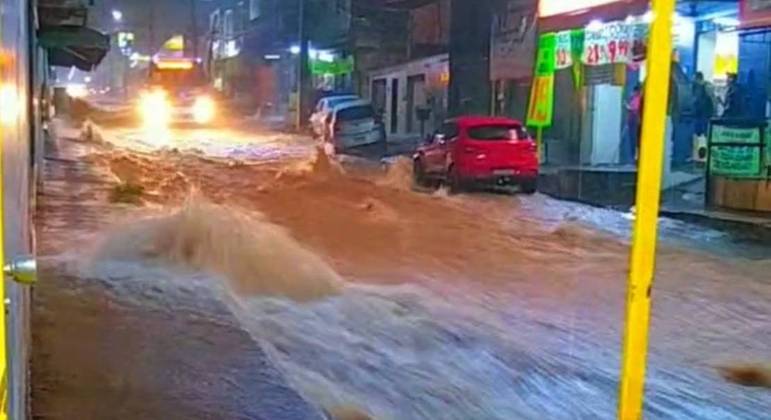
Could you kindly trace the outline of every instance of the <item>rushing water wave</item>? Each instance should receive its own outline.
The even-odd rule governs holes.
[[[96,260],[123,260],[136,264],[138,277],[148,260],[211,273],[211,282],[224,278],[231,310],[254,339],[264,347],[297,390],[322,406],[355,406],[380,419],[558,419],[615,418],[628,247],[628,219],[618,212],[562,203],[545,197],[455,196],[416,193],[407,186],[407,161],[398,162],[388,174],[356,176],[320,154],[313,160],[285,167],[255,181],[250,171],[220,189],[255,190],[253,208],[216,205],[192,199],[179,208],[125,225],[108,234],[96,255]],[[646,419],[760,419],[771,409],[771,395],[767,390],[741,387],[723,380],[717,368],[727,363],[765,362],[771,343],[771,289],[768,260],[716,255],[708,249],[728,243],[720,232],[697,230],[691,225],[663,221],[663,235],[708,244],[704,250],[690,250],[679,241],[668,242],[660,249],[655,289],[646,402]]]

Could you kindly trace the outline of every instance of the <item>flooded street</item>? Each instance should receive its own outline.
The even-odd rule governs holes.
[[[352,406],[376,419],[615,419],[631,215],[553,199],[543,195],[449,194],[413,190],[410,159],[393,157],[386,162],[326,158],[309,138],[245,127],[230,130],[186,130],[155,136],[124,128],[101,129],[102,143],[62,139],[56,155],[48,158],[37,237],[46,265],[33,327],[49,352],[39,356],[48,371],[63,373],[61,365],[71,364],[72,371],[36,381],[34,396],[61,416],[38,413],[41,418],[62,418],[84,404],[93,408],[83,418],[103,418],[107,406],[118,407],[110,418],[317,418],[319,410]],[[648,419],[760,419],[771,410],[769,389],[740,386],[722,379],[719,367],[771,363],[771,247],[722,232],[664,219],[655,286],[645,411]],[[76,400],[68,412],[52,394],[85,384],[108,384],[101,401]],[[95,320],[108,309],[125,330],[102,331]],[[98,357],[85,356],[83,344],[101,335],[108,337]],[[62,313],[71,315],[78,330],[57,331]],[[112,351],[135,355],[130,360],[108,362]],[[148,400],[144,417],[131,408]],[[273,410],[292,405],[292,414]]]

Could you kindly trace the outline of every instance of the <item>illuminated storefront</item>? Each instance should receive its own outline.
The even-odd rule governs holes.
[[[566,92],[564,84],[568,81],[562,70],[571,69],[574,92],[577,97],[573,103],[581,105],[582,115],[554,115],[555,120],[539,121],[531,119],[531,125],[551,128],[545,132],[555,137],[581,138],[578,153],[559,153],[560,144],[552,148],[552,162],[595,165],[635,163],[628,150],[629,145],[623,145],[626,111],[623,106],[636,85],[643,82],[648,25],[652,16],[647,10],[647,2],[590,0],[573,2],[545,0],[539,2],[541,37],[554,35],[556,97],[550,99],[561,111],[559,92]],[[700,4],[684,1],[674,19],[673,103],[670,112],[673,117],[673,143],[670,150],[675,162],[685,162],[693,157],[693,103],[691,84],[697,72],[702,73],[716,98],[716,108],[722,103],[717,97],[724,93],[727,76],[738,71],[739,44],[737,6],[705,1]],[[536,103],[544,103],[546,99],[533,92]],[[536,78],[533,83],[537,88],[545,82]],[[573,130],[565,128],[567,118]],[[593,114],[603,115],[600,120]]]
[[[535,127],[543,136],[545,164],[558,165],[599,166],[634,162],[634,154],[623,156],[624,102],[628,93],[641,79],[641,64],[645,57],[648,26],[650,15],[646,15],[648,2],[632,0],[588,0],[569,2],[549,0],[539,2],[539,52],[534,74],[527,119],[529,126]]]
[[[545,172],[570,172],[555,181],[558,196],[606,204],[632,204],[632,194],[609,198],[607,192],[635,184],[639,134],[637,126],[630,123],[630,108],[635,86],[644,84],[648,26],[652,16],[648,11],[649,2],[628,0],[608,1],[596,0],[576,1],[542,0],[539,4],[537,61],[534,66],[526,123],[542,138]],[[745,0],[734,2],[680,0],[673,18],[673,60],[666,133],[664,189],[694,181],[704,175],[704,168],[720,171],[734,163],[746,169],[740,177],[768,180],[771,158],[771,137],[763,128],[771,107],[771,30],[771,1]],[[756,144],[729,151],[722,145],[711,155],[708,151],[710,119],[717,118],[729,119],[738,117],[751,119],[751,126],[763,133]],[[564,194],[565,185],[575,185],[576,193]],[[760,196],[756,194],[745,202],[757,203]],[[713,204],[748,208],[722,202],[715,200]],[[763,209],[771,208],[771,191],[767,203]],[[719,157],[715,161],[705,162],[709,156]],[[616,186],[608,179],[619,179]]]

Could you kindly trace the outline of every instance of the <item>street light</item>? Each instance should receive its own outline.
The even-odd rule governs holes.
[[[112,17],[115,22],[121,22],[123,17],[123,13],[119,10],[112,10]]]

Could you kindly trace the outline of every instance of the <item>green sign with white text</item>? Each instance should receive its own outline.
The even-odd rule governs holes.
[[[761,141],[761,129],[757,127],[741,127],[732,127],[721,125],[713,125],[712,130],[712,144],[715,145],[730,143],[737,144],[760,145]]]
[[[756,177],[760,175],[761,171],[761,157],[760,148],[756,146],[718,146],[711,147],[710,166],[711,174],[718,175],[736,177]]]

